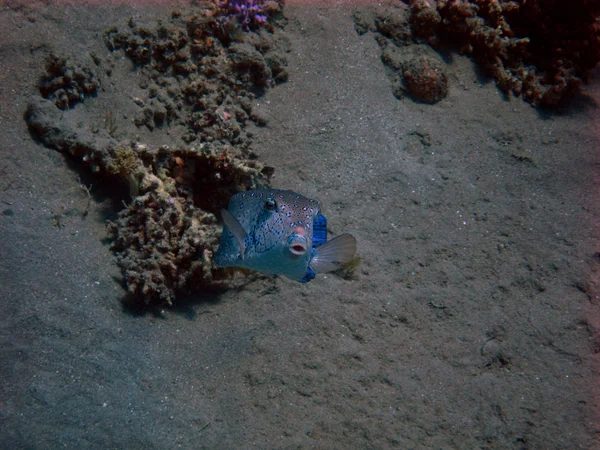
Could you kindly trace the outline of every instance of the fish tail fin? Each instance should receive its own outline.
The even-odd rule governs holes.
[[[338,269],[344,264],[352,260],[356,252],[356,240],[351,234],[342,234],[315,249],[316,256],[310,261],[310,267],[317,273],[330,272]]]

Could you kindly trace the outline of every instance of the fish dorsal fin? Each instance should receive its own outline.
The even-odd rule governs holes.
[[[315,249],[316,255],[310,262],[310,267],[317,273],[329,272],[338,269],[344,264],[352,260],[356,251],[356,240],[351,234],[342,234]]]
[[[245,247],[245,242],[247,238],[247,233],[239,222],[228,210],[222,209],[221,212],[223,220],[226,226],[233,235],[237,241],[239,245],[241,252],[241,258],[244,259]]]

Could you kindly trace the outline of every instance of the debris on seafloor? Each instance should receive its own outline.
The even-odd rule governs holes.
[[[255,13],[266,19],[245,21],[249,16],[229,5],[234,3],[239,6],[245,2],[199,2],[185,18],[181,12],[174,12],[169,20],[159,23],[156,28],[137,26],[131,19],[123,32],[112,26],[106,33],[106,44],[111,51],[125,53],[137,67],[146,97],[131,99],[139,110],[128,127],[143,127],[148,133],[163,133],[176,126],[186,130],[173,145],[154,145],[142,142],[131,132],[118,127],[122,140],[115,137],[117,126],[112,114],[103,110],[105,128],[96,127],[64,112],[52,96],[31,98],[25,117],[32,134],[47,146],[63,152],[99,179],[99,185],[127,185],[126,206],[108,226],[118,264],[122,269],[129,299],[146,305],[173,304],[177,297],[204,288],[223,276],[213,265],[212,256],[217,247],[221,229],[215,215],[236,192],[267,186],[274,169],[262,165],[250,149],[251,133],[245,130],[249,121],[264,126],[265,119],[252,112],[251,102],[261,91],[287,79],[279,27],[275,19],[281,17],[282,2],[263,2],[251,1]],[[90,75],[85,80],[96,80],[104,75],[110,81],[111,69],[96,77],[88,67],[78,64],[79,72]],[[71,59],[52,57],[48,66],[71,64]],[[94,62],[101,67],[102,61],[95,56]],[[44,86],[51,73],[41,79]],[[108,88],[101,95],[111,95]]]
[[[600,60],[600,3],[586,0],[575,0],[568,2],[561,0],[535,0],[524,2],[505,0],[398,0],[395,8],[383,8],[374,13],[375,19],[366,14],[355,13],[355,25],[358,33],[369,31],[377,32],[380,45],[386,40],[397,46],[408,45],[417,42],[423,42],[436,49],[457,48],[480,63],[486,73],[495,80],[501,90],[521,97],[535,107],[554,107],[579,90],[582,84],[588,81],[591,71]],[[407,39],[407,21],[410,27],[412,37]]]

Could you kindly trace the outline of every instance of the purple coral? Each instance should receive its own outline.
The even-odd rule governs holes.
[[[247,30],[251,28],[257,28],[265,24],[267,17],[264,13],[261,0],[222,0],[219,6],[224,11],[224,15],[228,17],[235,17],[243,28]]]

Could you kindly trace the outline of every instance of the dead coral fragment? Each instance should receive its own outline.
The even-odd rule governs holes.
[[[407,96],[415,101],[431,104],[436,103],[445,98],[448,92],[448,79],[445,72],[445,66],[433,49],[425,45],[414,45],[409,19],[409,9],[401,3],[399,7],[387,7],[369,12],[368,10],[354,15],[355,27],[358,33],[363,33],[369,30],[376,33],[376,39],[382,50],[381,58],[386,67],[387,74],[392,84],[393,94],[401,100]],[[430,7],[428,2],[421,0],[413,4],[415,10],[422,11]],[[425,14],[421,17],[423,22],[432,26],[436,21],[435,16]],[[423,9],[416,9],[421,3]]]
[[[443,66],[430,58],[422,57],[412,59],[407,65],[403,73],[404,80],[407,87],[406,91],[415,100],[430,104],[436,103],[446,97],[448,90],[448,81]]]
[[[62,110],[69,109],[86,97],[95,95],[98,87],[98,82],[89,68],[83,66],[75,63],[71,59],[61,57],[51,54],[48,58],[46,65],[46,73],[40,83],[40,92],[42,96],[54,102],[56,106]]]

